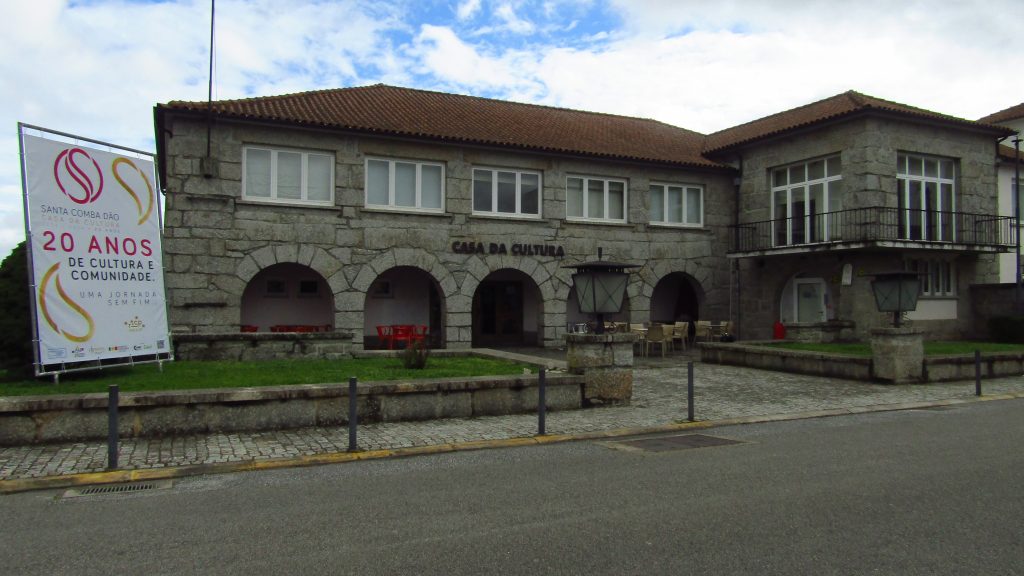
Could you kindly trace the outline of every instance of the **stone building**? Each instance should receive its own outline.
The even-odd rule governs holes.
[[[166,103],[155,108],[160,178],[166,192],[165,259],[172,331],[206,335],[305,329],[350,334],[354,348],[381,347],[378,328],[399,323],[426,326],[432,346],[454,348],[507,345],[561,346],[567,327],[586,320],[576,308],[568,265],[603,258],[641,265],[631,277],[621,321],[733,320],[743,338],[768,338],[776,321],[825,333],[860,337],[887,319],[875,310],[868,282],[872,273],[901,266],[918,270],[925,279],[922,306],[910,316],[936,336],[970,332],[969,285],[996,280],[996,256],[1011,246],[1009,219],[997,217],[995,142],[1012,130],[959,119],[850,92],[708,136],[649,120],[378,85],[231,101]]]
[[[733,208],[732,168],[702,156],[703,135],[654,121],[378,85],[265,98],[207,103],[172,102],[155,108],[161,180],[166,190],[165,250],[172,331],[223,333],[293,326],[323,327],[352,334],[356,348],[379,346],[377,327],[400,323],[426,326],[434,347],[464,348],[474,345],[560,345],[568,324],[587,320],[577,312],[567,265],[596,259],[600,248],[605,259],[642,264],[628,286],[628,310],[615,320],[641,322],[704,318],[726,319],[729,312],[729,269],[724,249]]]
[[[1018,150],[1013,141],[1024,131],[1024,103],[1022,103],[979,119],[979,122],[1001,125],[1015,131],[1016,135],[1007,138],[1000,143],[998,158],[998,202],[999,214],[1006,216],[1015,216],[1017,204],[1017,192],[1016,183],[1017,175],[1020,170]],[[1015,251],[1000,256],[1000,283],[1015,283],[1018,272],[1017,255]]]
[[[705,146],[705,156],[740,167],[741,175],[729,256],[739,262],[737,282],[746,337],[764,338],[775,321],[812,331],[807,338],[867,337],[871,329],[889,324],[890,317],[877,311],[870,283],[875,273],[896,270],[917,270],[922,283],[917,309],[905,316],[931,338],[956,338],[980,333],[971,312],[970,286],[998,281],[997,255],[1009,251],[1016,237],[1011,218],[998,216],[996,181],[996,142],[1013,131],[1001,127],[965,120],[867,96],[852,91],[710,135]]]

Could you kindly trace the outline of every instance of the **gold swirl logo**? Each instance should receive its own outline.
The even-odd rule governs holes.
[[[58,270],[61,263],[56,263],[43,275],[39,296],[39,308],[44,318],[53,331],[62,335],[72,342],[82,343],[91,339],[95,329],[95,324],[89,313],[81,306],[70,298],[62,286]],[[76,335],[58,327],[51,314],[47,302],[47,292],[52,279],[58,295],[67,305],[84,319],[88,327],[85,335]]]
[[[148,219],[152,212],[154,201],[154,194],[152,186],[147,177],[129,158],[119,157],[112,162],[112,170],[114,177],[124,190],[125,189],[135,202],[139,215],[138,224],[141,225]],[[143,201],[133,188],[124,179],[119,172],[119,168],[125,165],[130,166],[138,175],[142,180],[146,187],[145,210],[143,207]]]

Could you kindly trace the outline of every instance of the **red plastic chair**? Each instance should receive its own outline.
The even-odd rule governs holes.
[[[393,325],[392,328],[393,332],[392,339],[395,342],[404,342],[407,347],[410,344],[414,337],[414,325]]]
[[[394,337],[393,327],[388,325],[378,325],[377,328],[378,337],[382,346],[386,344],[388,349],[393,349]]]

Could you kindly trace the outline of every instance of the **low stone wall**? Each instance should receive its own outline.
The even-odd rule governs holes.
[[[973,355],[959,355],[926,358],[924,364],[924,380],[931,381],[973,380],[975,376],[975,361]],[[988,378],[1024,375],[1024,354],[994,353],[981,354],[981,378]]]
[[[734,343],[699,343],[702,361],[712,363],[734,365],[771,370],[858,380],[872,380],[872,362],[870,358],[781,349],[755,345]]]
[[[706,362],[855,380],[877,381],[873,359],[868,357],[780,349],[749,343],[701,343],[701,360]],[[975,364],[973,354],[950,356],[925,357],[923,361],[923,373],[922,382],[935,382],[975,379]],[[1024,375],[1024,353],[983,353],[981,360],[983,378],[1018,376]]]
[[[156,437],[172,435],[347,425],[348,403],[348,384],[323,384],[268,387],[163,392],[121,393],[119,404],[119,433],[121,437]],[[500,378],[488,377],[390,382],[360,383],[357,388],[357,414],[360,422],[383,422],[478,416],[533,412],[537,409],[538,375]],[[81,394],[0,398],[0,445],[17,445],[102,439],[107,437],[107,394]],[[546,404],[549,410],[579,409],[582,405],[584,377],[564,374],[547,374]]]
[[[350,357],[352,353],[352,334],[344,332],[306,333],[283,333],[260,332],[256,333],[213,333],[207,334],[175,333],[171,336],[175,352],[175,358],[179,360],[228,360],[247,361],[285,359],[336,359]]]
[[[786,336],[788,340],[800,342],[829,343],[855,340],[855,323],[850,321],[831,320],[826,322],[803,324],[786,324]]]

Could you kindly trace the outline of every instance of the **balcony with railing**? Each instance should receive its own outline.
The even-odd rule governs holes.
[[[868,207],[741,224],[737,226],[730,226],[731,238],[730,256],[737,257],[789,253],[870,248],[914,248],[989,253],[1006,252],[1015,246],[1018,229],[1013,217],[955,212],[878,207]]]

